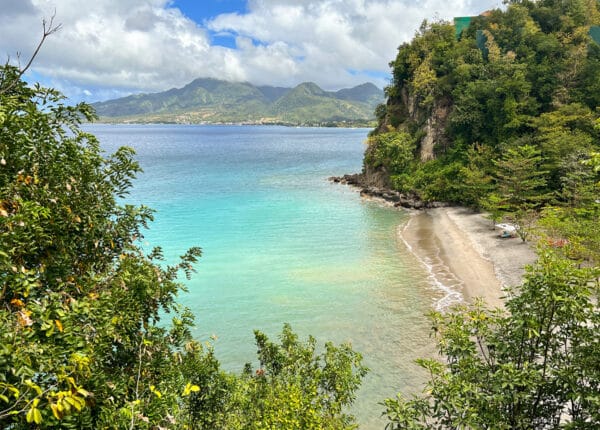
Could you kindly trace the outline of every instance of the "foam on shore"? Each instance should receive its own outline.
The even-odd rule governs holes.
[[[434,307],[436,310],[441,311],[464,301],[462,293],[463,282],[453,273],[440,257],[439,248],[433,248],[424,245],[424,241],[431,243],[433,238],[428,234],[425,238],[421,229],[419,243],[415,245],[419,248],[418,253],[405,237],[410,235],[410,229],[416,228],[410,224],[416,219],[413,216],[403,227],[399,227],[399,236],[402,241],[409,250],[426,269],[429,275],[428,280],[434,289],[442,293],[443,297],[435,300]],[[405,232],[409,229],[409,233]]]
[[[480,296],[492,307],[503,307],[503,287],[519,284],[522,279],[525,266],[534,262],[536,257],[532,249],[517,238],[504,239],[498,238],[498,232],[491,229],[491,223],[481,215],[462,208],[436,208],[414,214],[410,221],[398,232],[402,240],[429,272],[432,285],[444,295],[434,305],[436,309],[443,310],[464,300],[471,301]]]

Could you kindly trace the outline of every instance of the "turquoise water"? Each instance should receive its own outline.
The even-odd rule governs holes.
[[[148,246],[160,245],[172,261],[190,246],[202,246],[203,252],[197,274],[187,284],[189,291],[179,299],[195,313],[197,326],[194,335],[202,341],[216,335],[216,353],[225,368],[237,372],[248,362],[255,360],[254,328],[276,337],[285,321],[302,336],[312,334],[320,341],[351,342],[371,369],[354,408],[363,428],[382,428],[380,401],[401,391],[417,391],[424,377],[412,360],[431,352],[428,323],[424,316],[439,293],[432,289],[425,270],[397,238],[397,231],[407,220],[406,213],[361,198],[355,190],[327,181],[328,176],[360,171],[367,130],[236,126],[128,126],[95,125],[85,127],[97,136],[109,152],[122,145],[135,147],[144,172],[135,183],[131,199],[156,209],[155,220],[145,238]]]

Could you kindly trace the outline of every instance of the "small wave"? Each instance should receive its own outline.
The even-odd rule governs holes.
[[[464,302],[463,296],[460,291],[464,284],[461,280],[457,278],[447,265],[445,264],[440,256],[440,249],[436,248],[435,254],[423,257],[418,254],[408,242],[404,239],[404,232],[408,227],[413,218],[411,218],[403,227],[399,226],[402,230],[399,235],[402,241],[407,248],[426,269],[428,274],[427,280],[433,289],[442,293],[443,297],[434,300],[434,305],[435,310],[442,312],[448,309],[452,306]]]

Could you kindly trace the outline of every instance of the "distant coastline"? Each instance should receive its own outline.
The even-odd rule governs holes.
[[[364,125],[372,128],[376,126],[375,108],[386,101],[383,90],[371,83],[365,83],[357,86],[336,91],[325,91],[312,82],[305,82],[291,88],[264,86],[256,86],[246,82],[234,82],[205,78],[199,78],[180,88],[174,88],[163,92],[146,94],[135,94],[125,97],[91,104],[102,121],[110,123],[132,123],[254,125],[274,125],[331,127]]]
[[[138,118],[129,120],[120,118],[118,119],[107,117],[100,117],[99,120],[92,122],[95,124],[118,125],[203,125],[226,126],[271,126],[294,127],[340,128],[364,128],[373,129],[376,124],[376,120],[352,121],[338,121],[316,122],[294,123],[296,122],[262,122],[258,121],[236,122],[188,122],[166,121],[145,121]]]

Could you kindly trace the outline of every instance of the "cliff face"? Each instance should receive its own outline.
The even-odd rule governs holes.
[[[422,129],[424,136],[419,143],[420,151],[420,158],[422,162],[434,159],[436,155],[436,150],[440,152],[448,148],[449,141],[445,131],[449,114],[451,110],[451,105],[449,99],[435,99],[431,110],[428,114],[424,125]]]
[[[418,96],[412,93],[406,85],[401,89],[399,97],[388,97],[385,108],[385,116],[381,118],[378,127],[373,131],[374,135],[381,134],[393,129],[399,129],[410,130],[411,134],[417,137],[414,154],[415,158],[423,162],[435,159],[440,154],[446,151],[451,144],[446,132],[449,116],[453,107],[450,99],[446,97],[434,98],[429,107],[423,107]],[[365,184],[379,188],[393,188],[389,170],[384,164],[373,165],[365,161],[362,173]],[[365,154],[365,160],[377,158],[369,156],[379,149],[375,145],[369,144]]]
[[[453,82],[449,76],[452,69],[456,64],[456,55],[453,50],[458,42],[454,26],[448,23],[441,22],[428,24],[424,23],[413,40],[400,46],[395,60],[391,62],[393,77],[392,84],[386,89],[387,103],[377,110],[378,126],[371,135],[363,169],[364,180],[369,180],[380,185],[384,183],[398,190],[409,192],[413,187],[411,175],[419,164],[423,164],[438,158],[449,150],[451,142],[447,132],[450,116],[453,110],[452,86]],[[387,138],[381,136],[391,133],[401,136]]]
[[[418,128],[414,134],[421,137],[417,144],[421,161],[426,161],[434,159],[436,155],[436,149],[446,149],[448,145],[448,140],[445,131],[447,125],[447,121],[451,108],[451,103],[449,99],[445,98],[435,98],[427,108],[422,107],[420,98],[410,92],[408,86],[403,86],[401,90],[401,98],[398,100],[391,99],[391,104],[400,102],[401,107],[392,107],[395,112],[406,112],[407,116],[399,126],[414,127]]]
[[[363,168],[361,175],[361,185],[365,187],[384,188],[392,188],[392,186],[389,173],[385,166],[379,166],[375,167],[368,164],[369,163],[364,163]],[[369,146],[366,151],[368,151],[364,156],[368,156],[368,152],[371,151],[373,150],[371,146]]]

